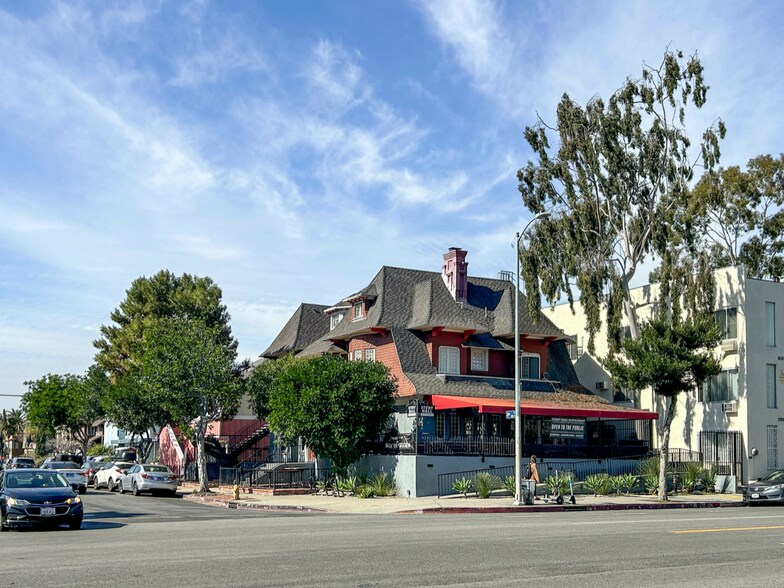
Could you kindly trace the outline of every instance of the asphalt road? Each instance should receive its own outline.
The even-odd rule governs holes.
[[[88,492],[84,497],[87,516],[82,530],[12,532],[0,534],[0,586],[81,586],[88,585],[177,586],[516,586],[520,585],[573,586],[784,586],[784,508],[730,508],[710,510],[624,511],[569,513],[441,515],[383,515],[289,514],[227,509],[170,498]]]

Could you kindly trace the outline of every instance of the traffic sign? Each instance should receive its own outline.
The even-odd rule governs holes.
[[[515,410],[507,410],[506,413],[506,419],[514,419],[515,417]]]

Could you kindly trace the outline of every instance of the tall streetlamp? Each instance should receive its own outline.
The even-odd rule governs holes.
[[[520,337],[519,314],[520,272],[520,242],[526,232],[535,221],[550,217],[550,212],[541,212],[529,220],[524,229],[516,234],[515,252],[516,256],[516,275],[514,320],[515,330],[515,367],[514,371],[515,377],[515,415],[514,419],[515,427],[515,505],[520,505],[524,503],[522,495],[522,430],[521,407],[520,362]]]

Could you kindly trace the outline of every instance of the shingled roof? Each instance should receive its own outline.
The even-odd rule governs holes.
[[[274,359],[292,351],[301,356],[344,352],[345,341],[382,329],[391,334],[403,372],[420,394],[508,399],[513,397],[514,385],[512,378],[488,378],[439,374],[429,356],[425,341],[425,333],[435,327],[472,333],[465,341],[464,346],[510,351],[514,349],[514,285],[510,280],[469,277],[465,302],[457,302],[439,272],[383,266],[366,287],[330,306],[302,304],[262,356]],[[567,336],[540,312],[535,318],[528,313],[526,297],[521,293],[519,297],[520,334],[547,341],[549,350],[548,369],[543,380],[524,380],[523,399],[581,406],[607,404],[602,399],[580,385],[566,348]],[[364,318],[353,320],[348,315],[331,331],[328,310],[347,309],[352,302],[365,299],[366,311]]]
[[[322,338],[325,333],[329,331],[329,318],[324,312],[329,306],[316,304],[302,303],[267,349],[259,357],[272,359],[281,357],[289,353],[299,353],[310,345]]]

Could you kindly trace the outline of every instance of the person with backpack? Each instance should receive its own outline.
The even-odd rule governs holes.
[[[526,479],[531,480],[535,482],[533,495],[536,500],[536,485],[540,483],[540,478],[538,472],[537,463],[537,459],[535,455],[531,455],[529,463],[527,467],[526,474]]]

